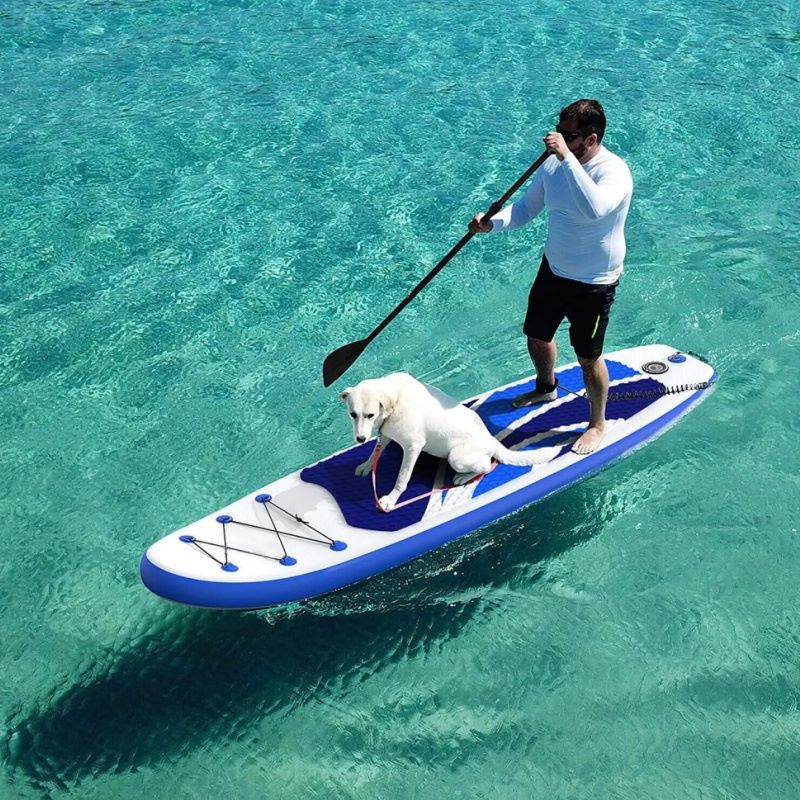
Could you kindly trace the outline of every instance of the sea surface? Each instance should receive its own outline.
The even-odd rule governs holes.
[[[800,338],[798,100],[800,93],[800,5],[794,0],[623,0],[460,3],[368,0],[4,0],[0,9],[0,451],[0,798],[363,798],[792,800],[800,795]],[[153,540],[349,443],[351,430],[336,394],[350,382],[402,368],[460,398],[524,376],[530,369],[520,325],[543,240],[543,220],[511,234],[474,239],[329,390],[321,384],[321,363],[331,349],[365,336],[460,238],[471,215],[500,195],[537,156],[561,106],[580,97],[600,98],[610,119],[605,144],[628,160],[635,182],[626,268],[606,341],[610,350],[657,342],[702,354],[720,374],[715,394],[664,436],[597,475],[408,565],[328,597],[261,612],[224,614],[171,605],[148,592],[138,580],[138,558]],[[562,363],[573,359],[564,329],[558,335]]]

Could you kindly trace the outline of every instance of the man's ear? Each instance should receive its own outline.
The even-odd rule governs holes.
[[[346,389],[340,393],[340,399],[346,402],[352,389],[352,387]]]

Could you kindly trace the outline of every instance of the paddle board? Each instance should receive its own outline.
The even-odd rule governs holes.
[[[611,382],[606,416],[610,424],[600,448],[580,457],[569,449],[586,427],[590,412],[578,364],[557,369],[559,384],[557,399],[534,407],[515,409],[511,401],[518,394],[533,388],[531,377],[490,390],[464,402],[480,415],[491,432],[510,449],[550,448],[556,455],[547,463],[530,467],[499,466],[470,484],[452,487],[453,474],[446,462],[423,454],[400,501],[421,498],[387,513],[376,508],[371,477],[356,477],[355,468],[369,456],[375,441],[353,446],[266,485],[235,502],[153,543],[141,558],[141,580],[155,594],[178,603],[217,609],[256,609],[324,594],[393,568],[567,486],[654,438],[705,397],[717,379],[711,365],[666,345],[648,345],[605,354]],[[377,472],[377,496],[387,493],[394,484],[401,458],[400,448],[392,442],[381,456]],[[342,414],[343,437],[351,427]]]

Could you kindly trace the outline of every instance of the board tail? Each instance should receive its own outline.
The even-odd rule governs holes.
[[[557,456],[561,450],[563,446],[554,446],[541,448],[533,450],[517,451],[507,448],[499,442],[493,456],[499,463],[514,466],[532,466],[548,462]]]

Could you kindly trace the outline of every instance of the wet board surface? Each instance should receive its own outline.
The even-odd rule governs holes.
[[[371,454],[374,440],[342,451],[266,485],[235,502],[155,542],[142,557],[140,571],[145,586],[160,596],[183,604],[220,609],[252,609],[290,602],[326,593],[395,567],[579,480],[657,436],[710,393],[715,376],[711,365],[666,345],[649,345],[605,354],[611,383],[607,413],[609,426],[600,448],[583,457],[571,452],[571,445],[586,428],[590,408],[585,397],[574,394],[584,389],[577,363],[558,369],[559,387],[557,400],[533,407],[514,409],[511,400],[534,385],[530,378],[492,389],[465,402],[480,415],[491,432],[510,449],[557,448],[551,461],[532,467],[499,466],[475,482],[435,493],[386,514],[375,507],[371,477],[356,477],[355,468]],[[453,473],[445,461],[422,454],[400,502],[452,484]],[[392,489],[400,464],[401,449],[392,443],[380,458],[377,483],[379,497]]]

